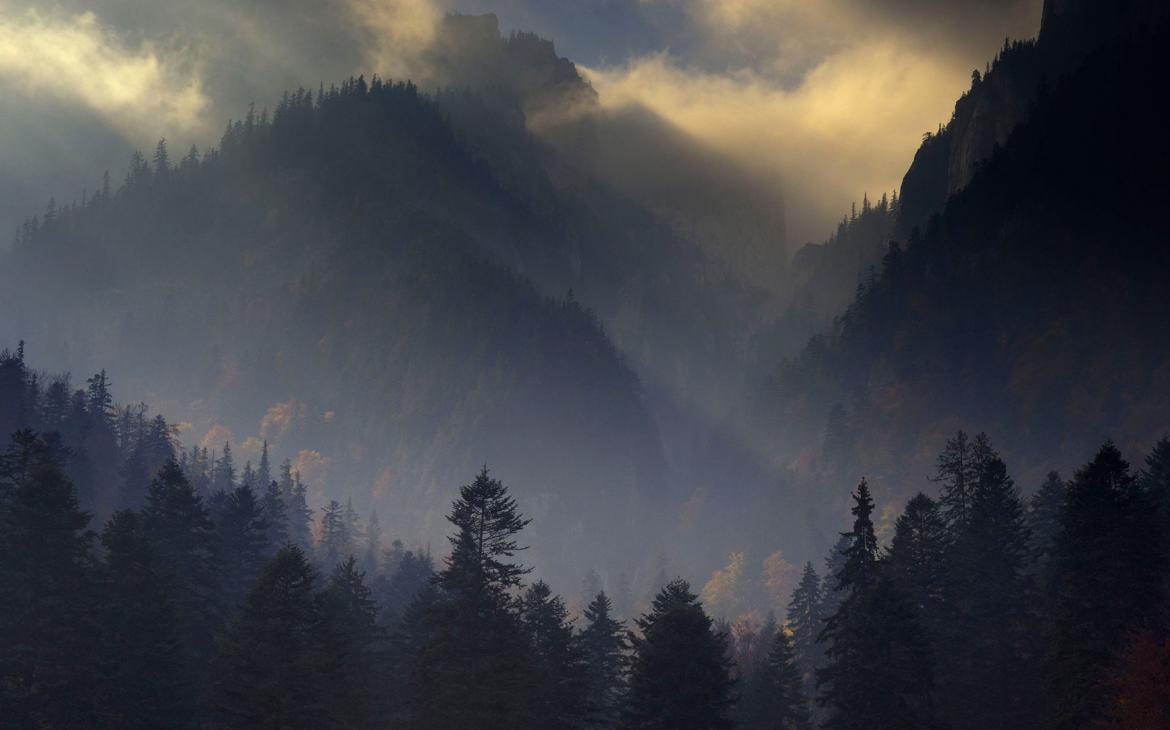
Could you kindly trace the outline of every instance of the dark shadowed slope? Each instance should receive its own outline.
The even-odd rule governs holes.
[[[1137,27],[1124,22],[1139,4],[1122,4],[1118,22],[1081,27],[1082,32],[1115,34],[1084,41],[1092,50],[1074,70],[1041,84],[1024,122],[929,223],[888,252],[879,276],[860,290],[854,303],[829,332],[815,339],[781,375],[781,409],[790,434],[799,439],[795,424],[830,421],[819,463],[878,475],[881,489],[900,494],[920,483],[943,436],[959,426],[1001,434],[1006,456],[1028,483],[1038,483],[1045,469],[1073,464],[1078,455],[1109,434],[1128,449],[1145,449],[1170,428],[1170,339],[1165,335],[1170,309],[1164,286],[1170,271],[1170,229],[1164,211],[1170,191],[1170,145],[1164,132],[1170,122],[1170,108],[1158,89],[1164,85],[1167,34],[1164,20]],[[1033,52],[1043,54],[1056,36],[1046,28]]]

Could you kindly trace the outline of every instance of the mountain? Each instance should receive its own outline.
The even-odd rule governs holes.
[[[448,492],[486,462],[532,507],[534,551],[552,575],[579,575],[589,568],[634,574],[668,547],[674,526],[717,531],[771,481],[761,454],[736,445],[750,382],[751,332],[767,315],[784,262],[782,203],[734,165],[643,109],[609,114],[571,61],[533,33],[501,34],[495,15],[446,17],[414,83],[357,78],[331,88],[287,93],[271,113],[253,110],[228,126],[217,149],[174,156],[161,142],[152,159],[136,156],[122,187],[104,183],[96,194],[29,220],[0,268],[0,328],[9,347],[21,339],[51,371],[116,372],[118,395],[141,398],[187,428],[182,438],[218,449],[230,438],[240,460],[255,457],[262,439],[299,464],[317,495],[351,495],[360,509],[377,508],[390,529],[410,540],[439,540]],[[728,464],[736,468],[715,504],[697,512],[694,494],[726,477]],[[677,183],[701,168],[712,176],[697,183]]]
[[[783,367],[777,383],[779,427],[791,444],[802,442],[813,479],[833,480],[848,472],[868,474],[886,498],[907,497],[934,470],[930,459],[946,436],[961,427],[995,434],[1025,485],[1037,484],[1049,468],[1069,469],[1081,453],[1109,435],[1126,450],[1142,451],[1170,429],[1170,344],[1164,335],[1170,312],[1164,285],[1170,273],[1170,231],[1163,207],[1170,190],[1169,104],[1159,90],[1166,70],[1167,13],[1155,3],[1049,3],[1038,41],[1010,47],[959,103],[950,126],[925,141],[904,181],[897,230],[911,231],[890,247],[873,279],[863,284],[844,314]],[[1006,103],[1030,59],[1059,59],[1032,68],[1036,86]],[[1011,128],[980,162],[976,139],[991,140]],[[917,226],[936,198],[946,202]]]
[[[1100,46],[1132,37],[1139,37],[1165,20],[1167,12],[1161,4],[1147,0],[1124,0],[1108,3],[1079,0],[1045,0],[1041,30],[1036,40],[1005,42],[1003,49],[982,73],[973,71],[972,86],[956,103],[951,120],[923,142],[903,180],[898,232],[903,239],[917,226],[924,226],[932,214],[939,212],[949,197],[967,186],[977,170],[1007,140],[1015,128],[1028,117],[1038,92],[1075,70]]]
[[[501,260],[524,260],[532,270],[570,269],[532,202],[508,191],[459,144],[436,103],[409,85],[353,80],[316,98],[302,91],[285,98],[269,120],[254,114],[228,128],[219,149],[171,164],[162,144],[152,163],[136,159],[124,187],[100,192],[80,205],[53,210],[28,226],[0,273],[4,332],[26,339],[49,363],[86,372],[101,364],[120,374],[119,391],[148,399],[175,419],[194,423],[193,438],[236,436],[237,455],[246,437],[268,438],[279,453],[323,465],[321,486],[380,509],[402,536],[431,540],[442,528],[441,510],[450,490],[486,462],[515,486],[546,531],[533,541],[561,569],[570,558],[600,565],[639,554],[630,541],[647,514],[642,501],[665,486],[661,449],[637,380],[592,313],[572,298],[549,298]],[[612,524],[608,555],[578,555],[558,536],[599,530]]]

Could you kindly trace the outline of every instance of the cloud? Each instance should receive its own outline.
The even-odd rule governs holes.
[[[637,103],[647,106],[688,133],[733,157],[743,165],[762,174],[779,169],[784,179],[790,242],[822,239],[831,223],[866,191],[876,194],[896,187],[924,133],[948,116],[956,95],[969,78],[970,70],[930,63],[930,59],[901,51],[888,42],[873,42],[832,55],[812,69],[798,86],[788,90],[763,74],[748,70],[730,74],[698,73],[665,54],[644,58],[618,69],[585,69],[605,106],[616,107]]]
[[[364,31],[366,42],[364,56],[367,66],[383,76],[408,76],[417,71],[418,58],[433,42],[442,14],[430,0],[347,0],[348,13]]]
[[[90,11],[76,15],[48,14],[31,9],[21,14],[0,14],[0,78],[5,86],[34,100],[42,95],[83,107],[130,134],[142,137],[160,137],[170,133],[201,133],[207,126],[211,101],[204,91],[197,70],[188,57],[162,55],[154,45],[146,41],[135,46],[125,43]]]
[[[1022,29],[1030,22],[1038,25],[1035,0],[992,3],[1014,9],[1012,13],[979,15],[974,4],[950,2],[952,16],[912,13],[918,2],[885,0],[876,6],[855,0],[826,0],[818,4],[788,0],[694,0],[690,10],[705,39],[689,58],[663,51],[631,60],[622,66],[583,68],[605,106],[615,109],[642,104],[698,139],[730,155],[746,167],[763,173],[779,170],[784,181],[789,244],[823,239],[837,219],[865,192],[876,195],[896,188],[924,134],[949,118],[956,98],[969,85],[971,70],[991,58],[1002,41],[1004,28]],[[930,32],[946,16],[957,22],[968,16],[975,49],[943,43],[950,33]]]
[[[444,11],[499,11],[504,29],[520,27],[548,34],[584,61],[607,109],[641,103],[700,140],[759,171],[774,185],[777,169],[785,181],[790,243],[820,239],[860,193],[894,188],[923,134],[948,117],[955,97],[965,88],[972,69],[993,55],[1005,35],[1031,35],[1038,25],[1040,0],[611,0],[605,3],[549,3],[544,0],[206,0],[45,0],[32,6],[0,0],[0,91],[8,100],[0,142],[0,166],[23,171],[19,182],[0,180],[0,225],[11,227],[16,211],[35,212],[52,193],[65,199],[97,181],[103,168],[119,169],[133,147],[147,148],[164,135],[177,147],[214,144],[227,118],[240,116],[249,102],[270,106],[284,89],[328,83],[362,72],[398,78],[426,76],[425,61]]]

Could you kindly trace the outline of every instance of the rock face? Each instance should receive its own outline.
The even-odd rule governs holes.
[[[1091,0],[1046,0],[1038,40],[1006,44],[985,74],[973,73],[972,88],[957,101],[951,122],[924,141],[902,183],[901,196],[903,208],[897,232],[902,238],[927,222],[931,214],[938,212],[949,197],[964,188],[976,171],[1026,117],[1038,91],[1074,69],[1101,44],[1132,31],[1152,26],[1170,12],[1170,8],[1154,0],[1118,0],[1114,3]]]

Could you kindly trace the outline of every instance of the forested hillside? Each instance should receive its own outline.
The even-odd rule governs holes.
[[[658,525],[678,522],[688,497],[722,479],[730,494],[717,507],[690,508],[687,519],[721,534],[771,481],[766,451],[737,443],[752,427],[744,400],[755,386],[750,335],[778,296],[760,287],[785,269],[779,199],[746,195],[756,187],[730,164],[651,117],[613,120],[597,113],[594,92],[548,41],[527,33],[500,34],[495,16],[451,16],[427,56],[426,93],[411,83],[355,78],[336,87],[291,91],[269,111],[255,108],[227,127],[215,149],[171,150],[161,141],[152,154],[135,156],[122,185],[108,179],[69,204],[54,201],[20,230],[0,272],[0,321],[9,347],[22,337],[55,369],[118,371],[117,389],[149,398],[211,447],[231,436],[252,458],[264,438],[364,506],[398,495],[403,505],[389,517],[434,538],[441,506],[432,490],[488,459],[509,470],[520,493],[539,496],[551,540],[533,539],[541,552],[555,542],[574,574],[615,561],[632,571],[668,548],[628,538],[650,498],[665,498],[649,517]],[[591,528],[603,514],[616,533],[603,555],[586,556],[559,539]],[[621,171],[633,155],[646,155],[630,169],[678,165],[670,186]],[[619,143],[632,131],[658,145]],[[711,182],[680,183],[710,173]]]
[[[1146,449],[1167,429],[1170,353],[1164,332],[1170,313],[1164,285],[1170,266],[1165,242],[1170,234],[1162,209],[1169,193],[1170,148],[1162,131],[1170,120],[1170,109],[1156,89],[1165,69],[1166,23],[1151,9],[1147,24],[1135,26],[1118,20],[1077,26],[1082,33],[1115,33],[1083,44],[1093,50],[1065,74],[1040,79],[1026,119],[928,222],[890,245],[877,276],[864,282],[845,314],[781,369],[779,419],[789,439],[807,438],[809,418],[826,425],[823,443],[804,442],[818,454],[820,478],[851,471],[871,474],[877,495],[898,495],[929,472],[928,458],[948,432],[962,426],[1003,433],[1006,452],[1029,482],[1038,483],[1049,467],[1067,468],[1095,442],[1109,435],[1127,449]],[[1045,30],[1036,45],[1008,48],[999,64],[1027,54],[1044,54],[1059,34]],[[902,190],[900,220],[912,215],[907,185],[933,147],[944,143],[938,137],[927,140]],[[983,84],[995,83],[996,68],[970,94],[978,97]],[[1136,8],[1124,4],[1115,10],[1125,20]]]
[[[512,467],[523,492],[541,499],[558,534],[640,518],[640,501],[665,485],[660,447],[636,379],[591,313],[572,297],[548,298],[502,261],[573,280],[569,258],[533,201],[508,192],[459,145],[436,103],[408,85],[357,80],[323,93],[298,92],[285,98],[269,119],[257,112],[228,127],[220,148],[203,155],[193,150],[175,162],[162,142],[151,160],[135,159],[123,187],[104,186],[81,203],[51,209],[25,226],[0,275],[6,331],[29,334],[52,363],[111,363],[125,389],[160,402],[197,427],[196,439],[214,425],[226,426],[239,440],[268,438],[289,455],[305,454],[364,506],[395,496],[391,522],[419,526],[420,539],[439,517],[431,489],[486,460]],[[613,555],[638,553],[621,541],[632,533],[616,529]],[[582,250],[577,263],[592,268],[591,251]],[[558,538],[567,562],[573,550]]]

